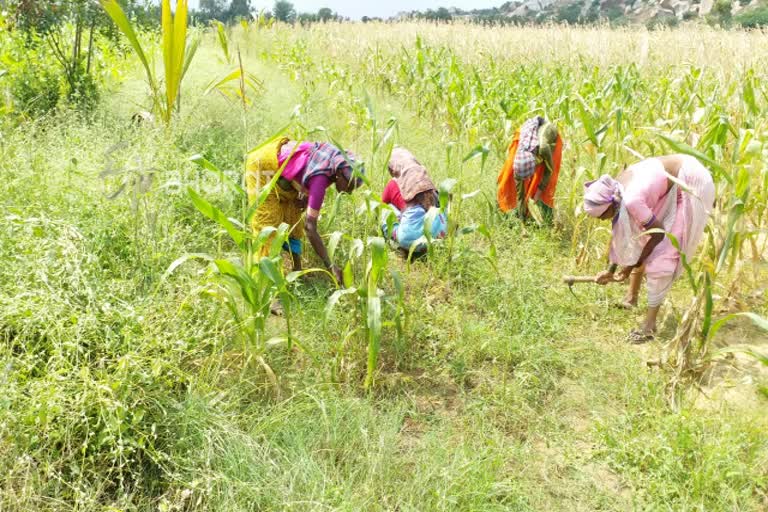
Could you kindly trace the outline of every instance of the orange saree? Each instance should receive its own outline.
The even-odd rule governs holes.
[[[497,178],[497,199],[499,207],[504,213],[516,208],[518,195],[514,172],[514,161],[518,146],[520,133],[517,129],[508,150],[508,156]],[[554,208],[554,196],[557,185],[562,157],[562,138],[558,135],[553,158],[554,167],[547,188],[542,192],[541,201],[550,208]],[[533,198],[543,175],[545,163],[540,163],[536,167],[534,174],[523,182],[525,189],[525,201]]]

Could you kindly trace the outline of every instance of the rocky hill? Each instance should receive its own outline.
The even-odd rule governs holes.
[[[728,0],[517,0],[505,3],[499,10],[505,16],[512,18],[567,21],[573,22],[584,21],[595,21],[599,19],[617,20],[638,23],[647,23],[656,20],[679,21],[709,16],[734,16],[758,6],[759,0],[737,0],[732,2]]]

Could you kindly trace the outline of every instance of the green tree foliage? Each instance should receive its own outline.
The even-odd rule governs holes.
[[[763,6],[756,9],[753,9],[747,12],[741,13],[733,19],[734,23],[744,28],[760,28],[768,26],[768,7]]]
[[[442,7],[435,10],[429,9],[423,13],[417,11],[414,15],[415,18],[441,22],[444,21],[450,21],[453,17],[450,11],[446,7]]]
[[[337,19],[337,15],[329,8],[325,7],[320,9],[317,14],[318,20],[323,22]]]
[[[276,19],[280,21],[288,23],[292,23],[296,18],[296,11],[293,4],[286,0],[277,0],[274,5],[273,10],[273,14]]]
[[[98,88],[92,75],[95,38],[98,32],[107,29],[107,20],[98,5],[86,0],[16,0],[8,3],[15,27],[26,33],[30,51],[39,46],[39,51],[52,55],[54,67],[58,67],[58,73],[48,69],[42,70],[42,61],[34,59],[29,64],[29,69],[23,71],[22,76],[45,76],[44,80],[36,79],[30,82],[41,86],[40,91],[30,86],[30,93],[24,93],[23,88],[15,90],[20,94],[14,94],[26,106],[28,97],[37,95],[45,101],[35,102],[35,106],[29,105],[32,111],[47,111],[57,106],[59,98],[66,98],[70,103],[88,107],[92,106],[98,98]]]
[[[216,20],[225,21],[227,12],[227,8],[225,0],[200,0],[198,15],[202,21],[207,21]]]
[[[732,16],[732,5],[730,0],[717,0],[714,5],[708,19],[710,23],[718,24],[726,26],[730,24]]]
[[[251,9],[250,0],[232,0],[228,12],[228,16],[230,20],[242,19],[246,19],[250,17],[251,13]]]
[[[196,13],[196,18],[198,22],[208,23],[212,21],[220,21],[224,23],[229,23],[241,19],[246,19],[250,18],[252,11],[251,0],[200,0],[199,9]]]
[[[561,22],[566,22],[570,24],[578,24],[581,20],[581,13],[583,6],[583,2],[575,2],[573,3],[565,4],[558,8],[555,16],[555,20]]]
[[[320,8],[317,13],[299,13],[295,18],[303,25],[320,22],[339,21],[343,19],[343,18],[329,8]],[[363,22],[368,21],[367,17],[363,17]]]

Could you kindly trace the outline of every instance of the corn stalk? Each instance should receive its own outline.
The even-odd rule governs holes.
[[[161,32],[164,74],[164,80],[161,82],[152,66],[132,24],[119,4],[117,0],[99,0],[101,5],[119,29],[125,36],[142,64],[150,90],[153,109],[166,125],[170,125],[174,111],[179,108],[182,82],[199,44],[199,40],[193,40],[189,47],[187,41],[188,0],[177,0],[175,13],[172,12],[171,0],[161,0]]]

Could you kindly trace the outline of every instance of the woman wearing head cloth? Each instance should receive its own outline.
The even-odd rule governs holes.
[[[612,237],[610,249],[610,268],[598,275],[597,282],[604,285],[612,280],[623,281],[630,277],[630,286],[624,304],[629,307],[636,306],[643,274],[647,276],[648,310],[641,328],[630,333],[630,342],[639,343],[652,339],[656,329],[657,314],[663,301],[682,269],[680,252],[690,261],[701,240],[714,202],[714,183],[708,170],[696,158],[686,155],[671,155],[647,159],[629,167],[616,180],[607,175],[585,185],[584,209],[590,216],[605,220],[612,219]],[[652,229],[659,229],[674,236],[679,243],[679,253],[665,233],[642,234]],[[623,268],[615,275],[618,266]]]
[[[385,210],[382,217],[382,230],[385,236],[391,238],[402,250],[410,251],[413,245],[424,235],[427,213],[430,209],[439,207],[438,192],[425,167],[419,163],[411,152],[404,148],[396,147],[392,152],[388,166],[392,178],[386,186],[382,194],[382,201],[391,207]],[[447,224],[445,213],[440,213],[434,218],[428,232],[432,238],[442,238],[446,236]],[[422,252],[426,248],[420,244],[413,249],[417,252]],[[394,223],[388,221],[392,213],[396,219]]]
[[[537,116],[527,120],[515,134],[508,150],[507,158],[497,178],[497,201],[500,209],[504,212],[516,210],[519,216],[525,219],[529,216],[528,201],[534,201],[546,216],[551,218],[554,206],[554,197],[557,185],[562,158],[563,141],[555,124],[547,121],[543,117]]]
[[[327,189],[333,185],[341,192],[351,192],[363,182],[360,178],[353,176],[354,155],[350,152],[345,152],[330,144],[319,142],[294,142],[284,138],[266,145],[248,156],[246,183],[250,202],[254,201],[261,187],[269,183],[276,172],[282,171],[277,184],[267,198],[257,209],[252,220],[252,230],[257,234],[266,226],[278,227],[283,222],[293,227],[286,248],[291,253],[295,270],[301,269],[302,237],[305,231],[313,248],[328,270],[341,282],[342,278],[341,269],[331,261],[317,228],[317,222]],[[302,224],[301,217],[306,207],[306,216]],[[365,170],[360,166],[357,172],[361,174]]]

